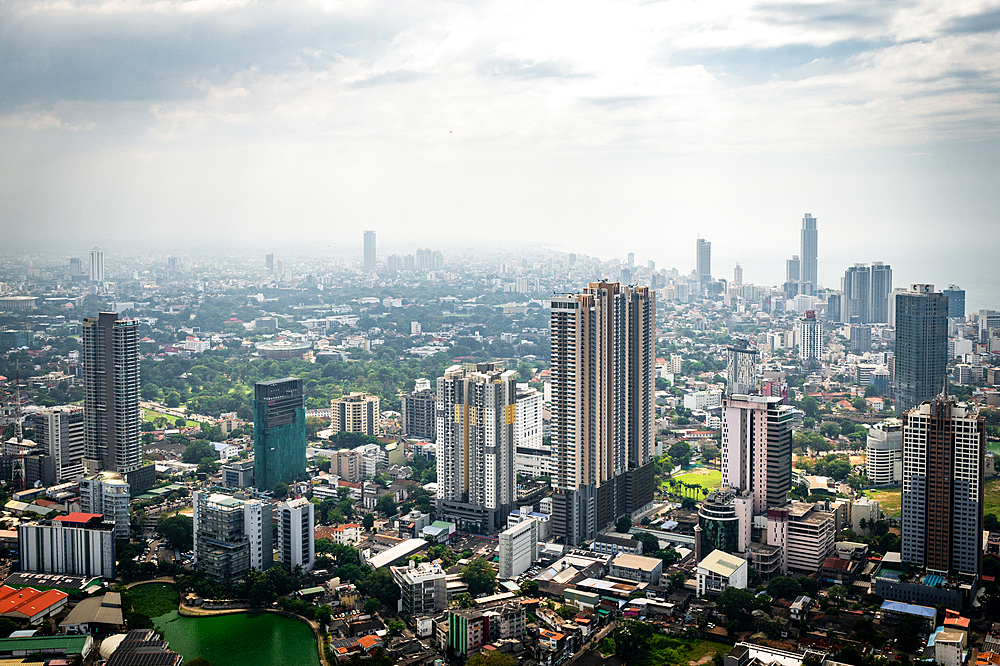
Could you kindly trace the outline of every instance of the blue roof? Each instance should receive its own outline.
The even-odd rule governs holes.
[[[936,618],[937,612],[934,608],[894,601],[887,601],[882,602],[881,610],[886,610],[904,613],[929,618]]]

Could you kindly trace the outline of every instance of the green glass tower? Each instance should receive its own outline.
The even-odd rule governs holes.
[[[286,378],[255,383],[254,414],[254,486],[263,491],[272,490],[277,483],[290,483],[306,471],[306,432],[302,379]]]

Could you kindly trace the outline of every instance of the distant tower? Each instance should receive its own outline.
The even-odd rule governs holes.
[[[711,281],[711,242],[698,238],[696,245],[696,273],[699,284],[699,290],[704,290]]]
[[[727,348],[727,380],[726,395],[736,394],[747,395],[759,393],[757,388],[756,371],[758,352],[754,349],[749,349],[745,340],[737,340],[734,345]]]
[[[895,405],[897,416],[925,401],[933,399],[941,390],[947,378],[948,327],[947,323],[948,299],[943,293],[935,292],[932,284],[912,284],[909,293],[896,293],[895,312],[896,342],[895,347]]]
[[[91,282],[101,283],[105,281],[105,272],[104,251],[96,247],[90,253],[91,262],[90,275]]]
[[[376,238],[374,230],[366,230],[364,233],[364,271],[369,272],[375,271],[376,266]]]
[[[889,296],[892,289],[892,271],[890,266],[881,262],[873,262],[871,266],[870,288],[871,288],[869,307],[869,323],[880,323],[885,324],[889,322]]]
[[[858,263],[848,269],[845,273],[843,285],[844,300],[843,323],[870,323],[871,287],[871,268],[866,264]]]
[[[577,255],[574,253],[570,253],[568,257],[568,264],[570,268],[574,267],[576,263],[577,259]]]
[[[634,266],[635,256],[633,252],[629,252],[627,256],[627,262],[629,267],[633,267]]]
[[[936,571],[978,575],[981,571],[984,503],[985,421],[976,409],[944,394],[903,413],[902,561]]]
[[[265,255],[265,266],[267,271],[269,275],[273,275],[275,268],[274,254],[273,253]]]
[[[303,381],[297,377],[257,382],[254,388],[254,484],[259,490],[270,491],[278,483],[291,483],[300,474],[304,474],[306,466],[306,436],[303,389]]]
[[[812,289],[809,293],[814,293],[818,285],[817,270],[818,242],[817,219],[807,212],[803,218],[802,222],[800,254],[801,258],[801,273],[800,278],[801,282],[810,284]]]
[[[943,291],[948,300],[948,318],[965,318],[965,291],[955,285],[949,285],[949,288]]]
[[[743,284],[743,270],[740,264],[737,263],[734,270],[734,280],[733,284],[738,286]]]
[[[801,264],[799,255],[794,255],[791,259],[786,260],[786,282],[799,282],[801,275]]]
[[[797,324],[799,331],[799,357],[804,367],[809,368],[819,367],[823,347],[823,324],[817,319],[814,310],[807,310]]]

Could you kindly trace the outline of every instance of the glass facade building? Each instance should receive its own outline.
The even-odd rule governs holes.
[[[948,330],[948,298],[943,293],[935,292],[932,284],[914,284],[908,293],[897,294],[895,311],[896,337],[895,377],[896,413],[900,415],[925,401],[933,399],[943,389],[947,374]]]
[[[305,416],[302,379],[286,378],[255,383],[254,414],[254,486],[261,490],[272,490],[276,484],[293,482],[306,468],[306,439]]]

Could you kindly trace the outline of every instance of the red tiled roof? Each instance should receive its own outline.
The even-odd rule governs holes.
[[[96,518],[103,518],[103,514],[89,513],[73,512],[65,516],[59,516],[53,519],[61,522],[76,523],[86,523]]]

